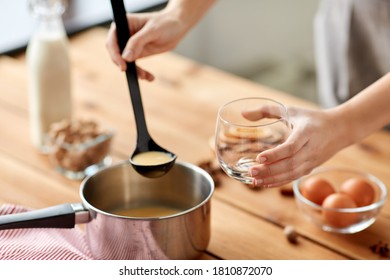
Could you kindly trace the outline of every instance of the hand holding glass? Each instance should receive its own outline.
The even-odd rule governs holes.
[[[256,159],[257,155],[263,151],[277,146],[285,141],[290,133],[291,126],[288,119],[287,109],[284,105],[271,99],[265,98],[252,97],[235,100],[227,103],[220,108],[218,115],[215,140],[217,158],[223,170],[231,177],[247,184],[253,184],[253,179],[249,174],[249,167],[260,164]]]

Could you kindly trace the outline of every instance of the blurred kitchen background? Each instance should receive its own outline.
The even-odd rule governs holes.
[[[313,20],[320,0],[219,0],[202,20],[184,39],[176,48],[175,52],[195,60],[238,75],[282,91],[317,103],[316,83],[313,38]],[[10,1],[6,0],[0,0],[0,53],[10,54],[24,49],[33,28],[32,19],[28,12],[27,0]],[[102,25],[107,26],[111,19],[110,0],[70,0],[69,5],[65,18],[65,24],[69,35],[94,25]],[[140,12],[161,9],[165,4],[166,0],[125,0],[127,10],[133,12]]]

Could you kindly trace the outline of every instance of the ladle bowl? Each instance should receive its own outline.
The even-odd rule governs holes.
[[[151,139],[150,139],[147,150],[142,150],[137,146],[129,160],[135,170],[139,173],[146,177],[152,178],[156,178],[160,177],[164,175],[171,169],[175,162],[177,157],[176,155],[166,150],[159,146]],[[134,161],[134,157],[141,154],[150,151],[161,152],[168,155],[171,159],[171,160],[157,164],[153,164],[147,165],[140,164]]]

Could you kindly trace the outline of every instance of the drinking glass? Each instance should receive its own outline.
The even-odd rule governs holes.
[[[277,146],[285,141],[290,133],[291,127],[288,117],[287,108],[281,103],[268,98],[254,97],[249,97],[236,100],[226,103],[219,109],[216,130],[215,140],[216,154],[222,169],[231,177],[247,184],[253,184],[253,178],[249,176],[249,168],[254,165],[261,164],[255,160],[257,156],[260,152]]]

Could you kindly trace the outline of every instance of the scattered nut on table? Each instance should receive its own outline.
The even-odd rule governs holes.
[[[377,254],[382,257],[386,258],[390,257],[390,251],[388,243],[382,242],[383,241],[378,241],[378,242],[370,246],[371,251],[375,254]]]
[[[49,156],[54,164],[64,169],[77,172],[85,170],[89,166],[99,163],[108,155],[113,132],[102,130],[95,121],[76,120],[72,122],[65,120],[51,125],[49,133],[49,145],[50,149]]]
[[[298,242],[298,234],[293,226],[288,225],[283,229],[284,234],[289,242],[295,244]]]
[[[294,192],[292,187],[291,184],[287,184],[289,185],[286,185],[279,187],[279,191],[282,196],[292,197],[294,196]]]
[[[209,173],[213,180],[216,188],[217,187],[221,184],[221,177],[224,173],[222,169],[220,167],[216,159],[212,160],[205,160],[198,163],[198,166],[203,169],[208,173]]]

